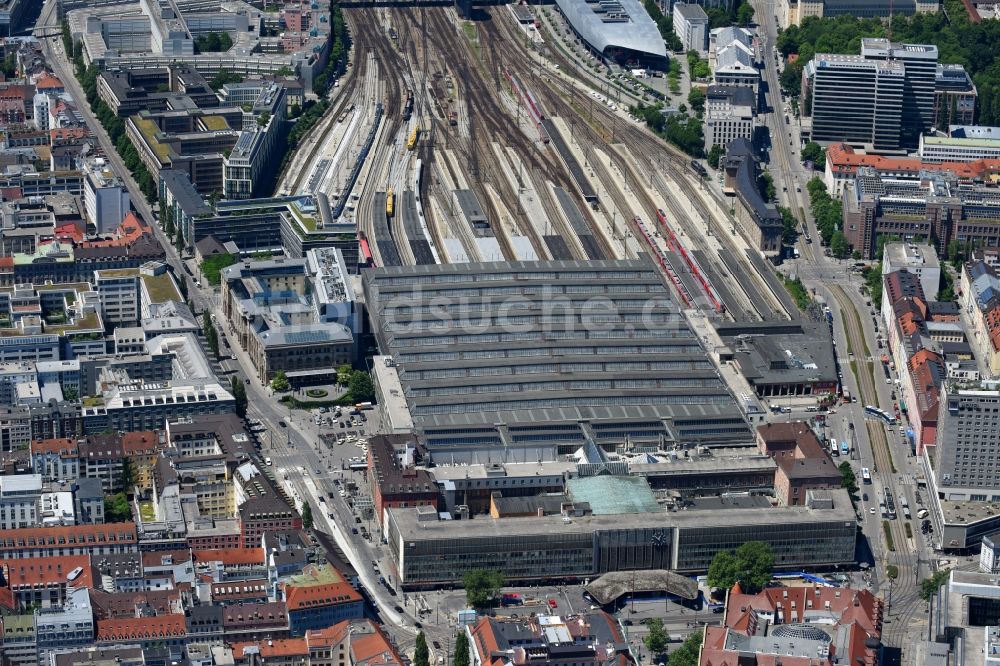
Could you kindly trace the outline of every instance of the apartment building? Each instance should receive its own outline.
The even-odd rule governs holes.
[[[42,476],[38,474],[0,475],[0,530],[10,530],[22,528],[34,527],[39,524],[40,500],[42,492]]]

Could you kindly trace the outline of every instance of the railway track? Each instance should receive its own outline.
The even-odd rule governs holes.
[[[511,211],[519,208],[519,192],[515,191],[500,171],[511,167],[500,161],[492,148],[492,141],[501,140],[514,149],[525,165],[525,172],[532,175],[536,191],[545,210],[551,210],[553,205],[546,195],[544,181],[538,183],[535,174],[543,174],[559,184],[568,184],[568,178],[557,159],[547,151],[540,151],[535,144],[518,129],[512,129],[513,123],[500,97],[502,87],[492,34],[484,28],[477,33],[483,60],[481,64],[468,39],[457,33],[458,29],[448,18],[446,11],[433,8],[421,8],[419,15],[411,7],[399,10],[405,21],[430,44],[425,60],[428,64],[432,51],[440,62],[446,63],[456,87],[456,99],[464,99],[467,117],[462,119],[469,127],[469,138],[464,138],[447,124],[447,119],[431,116],[435,134],[447,135],[450,148],[465,158],[470,175],[479,175],[471,185],[491,218],[499,226],[502,215],[479,182],[489,183]],[[507,259],[516,258],[503,229],[493,229]],[[529,225],[517,224],[537,248],[546,244]],[[557,216],[550,219],[551,225],[566,237],[572,233]]]
[[[916,587],[917,563],[910,545],[911,539],[906,537],[904,524],[911,522],[901,516],[895,520],[884,521],[879,531],[879,538],[883,540],[885,546],[883,564],[894,564],[900,571],[899,577],[891,584],[892,614],[884,635],[888,644],[902,647],[906,646],[906,638],[910,624],[924,604],[919,598]],[[851,369],[856,379],[859,399],[866,405],[880,406],[874,376],[874,361],[866,345],[864,331],[854,304],[839,285],[833,285],[828,288],[835,301],[854,359],[851,363]],[[874,466],[882,485],[897,499],[901,491],[893,481],[896,473],[885,428],[881,423],[865,419],[865,425],[871,447]],[[890,551],[883,535],[885,522],[889,525],[895,551]]]

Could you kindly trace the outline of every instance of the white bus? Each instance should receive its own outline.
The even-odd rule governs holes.
[[[872,482],[870,471],[868,467],[863,467],[861,471],[862,476],[862,480],[864,484],[871,484]]]

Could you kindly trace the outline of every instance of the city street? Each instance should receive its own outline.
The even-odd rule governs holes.
[[[803,229],[816,242],[809,244],[800,239],[801,258],[786,263],[782,270],[801,279],[814,298],[830,306],[834,319],[834,334],[843,382],[858,402],[838,406],[837,414],[827,417],[824,433],[839,440],[847,439],[852,442],[852,463],[860,484],[862,466],[871,469],[873,483],[860,489],[870,497],[859,505],[863,529],[878,562],[872,588],[889,600],[885,640],[888,645],[904,648],[917,638],[926,620],[924,604],[916,595],[919,581],[934,571],[935,555],[928,539],[921,537],[918,520],[910,523],[914,538],[906,537],[903,514],[889,522],[895,550],[888,549],[878,505],[887,491],[899,503],[904,496],[914,511],[927,496],[919,494],[918,483],[927,473],[920,459],[913,456],[898,428],[866,415],[863,407],[870,403],[892,414],[894,401],[891,394],[902,400],[893,374],[891,384],[883,382],[876,337],[886,335],[878,313],[860,291],[862,278],[848,270],[850,262],[825,257],[821,251],[820,237],[810,214],[805,184],[813,175],[800,164],[796,154],[800,146],[797,120],[792,113],[787,125],[784,119],[786,105],[780,96],[779,69],[775,58],[777,34],[775,2],[760,0],[753,2],[763,44],[768,113],[764,117],[772,138],[769,156],[779,200],[803,220]],[[890,583],[885,573],[889,563],[899,567],[899,579]]]
[[[63,83],[67,91],[77,103],[76,108],[94,132],[103,153],[128,189],[132,206],[140,217],[151,227],[166,253],[166,261],[173,268],[176,279],[186,281],[191,300],[192,310],[197,313],[208,309],[213,301],[210,295],[196,292],[193,278],[184,270],[181,259],[173,244],[156,222],[152,209],[117,152],[110,138],[87,104],[86,96],[75,76],[72,64],[63,52],[61,36],[39,40],[43,54],[56,75]],[[57,9],[57,0],[46,0],[36,26],[58,26]]]

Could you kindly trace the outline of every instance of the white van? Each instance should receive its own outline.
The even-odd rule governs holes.
[[[925,508],[921,508],[917,513],[916,515],[918,519],[922,519],[927,517],[929,515],[929,511]]]
[[[265,463],[267,466],[271,466],[272,465],[272,461],[270,457],[266,457],[265,459]]]

